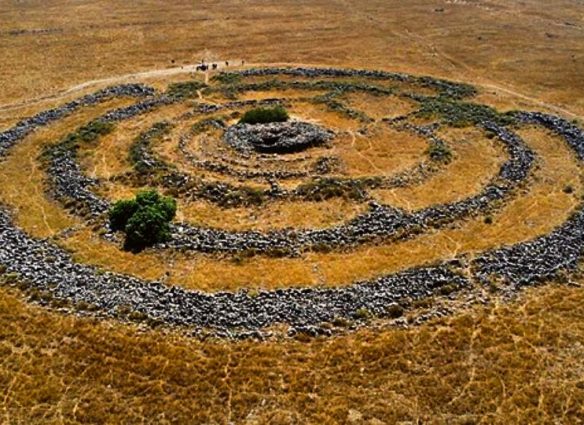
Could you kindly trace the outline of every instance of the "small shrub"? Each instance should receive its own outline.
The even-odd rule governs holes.
[[[99,136],[105,135],[109,133],[113,130],[114,126],[111,122],[93,121],[88,124],[80,128],[77,132],[77,136],[81,141],[86,143],[95,141]]]
[[[159,209],[153,206],[148,206],[139,209],[130,217],[125,227],[126,239],[126,244],[129,248],[149,246],[158,242],[162,242],[168,240],[170,236],[170,231],[165,214]]]
[[[567,194],[572,194],[574,191],[574,189],[572,185],[567,185],[563,188],[563,192]]]
[[[137,311],[133,311],[128,315],[128,319],[132,321],[139,322],[146,321],[144,320],[148,319],[148,315],[145,313]]]
[[[345,180],[330,178],[319,178],[300,185],[296,190],[296,195],[304,200],[311,201],[322,201],[337,197],[349,200],[363,200],[365,197],[364,183],[357,180]]]
[[[289,118],[289,114],[282,106],[277,106],[272,108],[257,108],[247,111],[242,117],[239,122],[241,123],[252,124],[268,123],[277,122],[286,122]]]
[[[138,250],[151,245],[168,240],[170,236],[170,228],[169,224],[176,214],[176,201],[169,197],[161,196],[157,191],[145,191],[140,193],[132,200],[124,200],[116,202],[111,209],[109,213],[110,225],[114,231],[123,230],[126,235],[125,246],[127,249]]]
[[[331,245],[323,242],[317,242],[319,243],[315,243],[312,247],[313,252],[323,253],[330,253],[333,249]]]
[[[224,197],[220,200],[219,205],[223,207],[252,206],[260,206],[265,200],[266,194],[260,189],[248,187],[242,187],[237,189],[226,192]]]
[[[186,98],[198,97],[198,90],[206,87],[205,83],[198,81],[188,81],[184,82],[179,82],[168,85],[167,94],[172,97],[181,99]]]
[[[110,226],[112,230],[117,231],[123,230],[129,220],[134,214],[138,209],[138,205],[135,199],[130,200],[122,200],[115,203],[111,209],[109,213]]]
[[[370,319],[374,316],[373,315],[370,310],[364,307],[362,307],[357,310],[354,315],[355,318],[361,320],[366,320]]]
[[[18,273],[7,273],[2,277],[4,277],[4,281],[9,284],[12,284],[17,282],[20,276]]]
[[[441,287],[440,286],[439,293],[442,295],[446,296],[456,292],[457,288],[457,286],[453,284],[446,284]]]
[[[341,327],[346,328],[350,327],[352,324],[351,320],[348,319],[343,317],[336,317],[332,320],[332,324],[337,327]]]
[[[83,144],[88,144],[96,141],[101,136],[111,133],[115,127],[113,123],[98,120],[94,120],[79,128],[74,132],[70,133],[66,136],[56,145],[48,146],[44,149],[42,157],[46,158],[54,154],[59,151],[66,150],[76,150]]]
[[[484,223],[489,225],[493,223],[493,218],[490,216],[486,216],[484,219]]]
[[[404,308],[399,305],[394,303],[387,307],[386,310],[388,317],[393,318],[397,318],[401,317],[404,313]]]
[[[64,143],[72,147],[78,147],[82,143],[90,143],[95,141],[99,137],[107,134],[114,130],[114,126],[112,123],[99,121],[93,121],[81,127],[77,131],[66,136]]]
[[[99,308],[94,304],[90,303],[83,300],[80,300],[76,305],[77,310],[80,311],[87,311],[89,312],[91,311],[95,311]]]
[[[432,143],[429,147],[426,152],[429,155],[430,159],[437,162],[448,163],[452,160],[452,153],[448,146],[443,143]]]
[[[222,84],[229,85],[239,83],[241,79],[242,78],[240,74],[222,72],[212,77],[212,80],[218,82]]]
[[[414,300],[412,303],[412,307],[418,309],[426,309],[431,307],[434,303],[433,299],[429,297],[425,297],[427,298],[422,298]]]

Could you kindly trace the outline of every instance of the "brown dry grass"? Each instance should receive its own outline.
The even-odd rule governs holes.
[[[205,55],[209,60],[224,58],[244,58],[249,62],[286,62],[346,65],[433,74],[456,79],[499,85],[583,113],[581,74],[584,64],[582,49],[581,12],[578,4],[568,0],[558,0],[551,9],[539,0],[510,3],[502,0],[458,2],[435,0],[418,0],[406,3],[396,0],[376,0],[354,3],[324,0],[299,5],[295,0],[260,2],[256,0],[246,3],[243,11],[238,0],[202,1],[195,8],[191,2],[180,0],[164,6],[147,0],[129,3],[118,0],[85,1],[70,3],[64,0],[1,5],[0,42],[5,84],[1,88],[0,97],[5,103],[33,97],[97,78],[137,71],[192,63]],[[11,35],[9,31],[20,29],[55,29],[55,33]]]
[[[272,99],[285,98],[290,99],[303,98],[314,97],[325,94],[325,91],[313,90],[290,90],[275,90],[255,91],[245,92],[238,96],[238,99],[245,100],[257,100]]]
[[[121,174],[132,169],[132,165],[129,163],[128,154],[130,146],[134,143],[139,134],[148,129],[155,123],[161,122],[167,120],[171,121],[191,109],[187,105],[182,104],[167,106],[160,108],[155,112],[149,114],[138,116],[132,119],[119,123],[113,132],[101,138],[95,147],[85,147],[80,150],[80,160],[81,164],[89,176],[100,178],[108,178],[114,175]]]
[[[351,132],[347,135],[340,135],[335,142],[333,152],[342,160],[344,174],[354,177],[367,176],[381,176],[394,175],[400,172],[413,167],[427,158],[425,154],[427,143],[424,138],[390,128],[385,124],[379,124],[368,129],[367,135],[363,136]]]
[[[45,176],[38,159],[44,145],[57,142],[62,137],[76,129],[104,111],[129,104],[131,100],[112,100],[93,107],[86,108],[82,111],[60,121],[58,126],[50,126],[40,130],[28,137],[26,143],[20,144],[13,149],[9,158],[2,163],[0,177],[0,197],[2,201],[15,209],[18,224],[36,237],[47,237],[74,224],[74,220],[65,213],[59,205],[47,199],[44,193],[43,184]]]
[[[192,202],[179,207],[178,218],[196,224],[235,230],[267,230],[291,227],[327,227],[342,223],[366,211],[366,205],[340,199],[332,199],[325,202],[308,202],[300,201],[274,202],[260,207],[248,208],[236,208],[224,209],[205,202]]]
[[[584,399],[583,363],[584,327],[584,293],[581,288],[548,287],[530,291],[517,303],[475,309],[436,323],[409,330],[367,331],[327,340],[256,343],[201,342],[155,331],[143,332],[129,326],[68,317],[24,304],[12,291],[0,290],[0,422],[9,424],[64,423],[398,423],[582,423]],[[0,3],[0,102],[4,105],[48,94],[91,79],[194,62],[204,55],[209,59],[242,57],[253,62],[289,62],[379,68],[439,76],[486,85],[477,100],[503,108],[547,109],[584,116],[584,61],[581,4],[570,0],[531,0],[519,1],[374,0],[357,2],[316,0],[309,3],[292,0],[241,2],[237,0],[171,2],[104,0],[36,0]],[[573,173],[577,166],[560,153],[548,152],[541,176],[525,200],[500,213],[489,228],[477,221],[459,230],[478,232],[456,243],[431,237],[416,249],[441,256],[461,250],[533,236],[562,221],[576,200],[560,191],[567,182],[581,188]],[[43,176],[27,160],[33,149],[24,146],[22,161],[2,164],[0,198],[19,208],[18,223],[39,237],[73,223],[57,206],[42,200],[38,189]],[[190,276],[187,264],[203,269],[201,288],[216,288],[225,278],[271,286],[269,273],[279,274],[280,282],[322,282],[312,259],[280,266],[263,259],[238,267],[203,258],[178,262],[177,273]],[[79,241],[88,245],[85,258],[102,256],[105,265],[155,277],[164,261],[147,256],[132,257],[85,237]],[[410,258],[409,245],[389,261],[390,252],[380,252],[373,262],[326,258],[334,275],[353,263],[351,277],[399,266],[399,255]],[[0,124],[3,128],[23,117],[65,100],[50,100],[0,109]],[[9,30],[55,29],[54,33],[12,35]],[[509,235],[510,224],[523,224],[518,235]],[[23,187],[23,197],[13,187]]]
[[[350,93],[344,97],[349,105],[356,110],[364,112],[368,116],[377,120],[385,118],[393,118],[411,113],[416,109],[416,105],[411,101],[401,97],[393,96],[389,97],[385,96],[377,96],[367,93],[356,92],[358,93]],[[405,92],[405,83],[398,87]],[[421,90],[415,92],[420,94]]]
[[[409,330],[362,331],[346,336],[305,341],[241,342],[203,342],[157,331],[140,331],[136,327],[65,316],[24,304],[9,291],[0,291],[0,395],[3,401],[0,421],[7,424],[204,423],[283,424],[295,423],[356,424],[428,423],[433,424],[509,424],[580,423],[584,413],[584,291],[580,288],[550,287],[529,291],[522,299],[509,305],[496,305],[474,310]]]
[[[403,188],[377,190],[373,192],[375,197],[381,201],[408,210],[415,210],[435,204],[451,203],[479,192],[497,173],[504,159],[500,150],[477,129],[451,129],[437,133],[448,142],[454,156],[451,162],[442,171],[431,177],[421,185],[415,185]]]

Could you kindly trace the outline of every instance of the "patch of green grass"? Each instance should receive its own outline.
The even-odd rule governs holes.
[[[240,74],[234,73],[232,73],[222,72],[218,74],[214,76],[213,76],[211,80],[225,85],[230,85],[238,83],[241,81],[242,77]]]
[[[417,113],[418,116],[426,118],[439,118],[444,124],[455,127],[464,127],[479,124],[483,122],[493,122],[500,125],[508,125],[514,122],[513,118],[507,114],[501,114],[493,108],[489,106],[455,100],[445,97],[428,97],[421,99],[421,107]]]
[[[169,85],[166,94],[172,97],[182,99],[189,98],[193,98],[198,96],[198,91],[202,89],[207,87],[207,85],[200,81],[192,80],[194,81],[189,81],[173,83]]]
[[[114,130],[115,126],[113,123],[98,120],[94,120],[80,127],[75,131],[66,136],[56,145],[50,145],[45,148],[44,155],[49,154],[56,147],[65,150],[76,150],[83,144],[89,144],[95,142],[100,137],[109,134]]]
[[[432,161],[445,163],[449,163],[452,159],[452,153],[450,149],[445,143],[439,143],[431,143],[426,152]]]

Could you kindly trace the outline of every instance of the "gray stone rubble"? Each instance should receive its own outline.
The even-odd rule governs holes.
[[[397,304],[406,306],[413,300],[438,294],[446,287],[452,292],[468,287],[474,282],[486,284],[494,279],[503,281],[511,288],[532,285],[576,269],[584,253],[584,210],[583,205],[563,224],[549,234],[515,245],[487,251],[469,261],[464,257],[430,266],[417,267],[369,281],[358,282],[342,288],[315,288],[283,289],[250,293],[246,290],[208,294],[168,286],[102,270],[74,262],[69,254],[49,241],[34,239],[15,226],[7,209],[0,208],[0,264],[4,265],[6,273],[16,274],[28,290],[41,292],[41,300],[51,299],[70,302],[80,308],[90,306],[94,314],[127,318],[129,310],[138,319],[212,330],[219,336],[250,336],[273,324],[283,323],[312,334],[329,334],[329,330],[317,325],[342,318],[360,321],[365,312],[378,317],[391,316],[386,307]],[[361,238],[369,232],[385,235],[398,227],[447,219],[481,209],[493,200],[500,199],[527,176],[534,159],[532,154],[516,135],[505,128],[489,123],[483,123],[484,128],[495,133],[508,148],[510,158],[501,169],[498,177],[478,195],[453,204],[429,208],[410,215],[377,205],[364,217],[333,229],[308,231],[302,237],[306,240],[330,237],[335,242]],[[94,103],[91,97],[85,97],[68,105],[23,121],[11,129],[0,134],[0,158],[6,156],[8,150],[35,129],[65,116],[81,105]],[[560,118],[545,114],[524,112],[515,115],[520,122],[544,126],[563,138],[580,159],[584,161],[584,131]],[[198,245],[229,250],[235,245],[245,250],[249,241],[232,237],[236,234],[206,229],[194,229],[201,234]],[[263,249],[272,248],[269,244],[299,244],[289,235],[267,239],[261,233],[249,232],[253,245]],[[63,157],[66,168],[75,169],[75,160]],[[92,182],[79,182],[84,188]],[[125,116],[125,111],[112,116]],[[180,230],[179,236],[189,231]]]
[[[330,130],[326,130],[321,127],[311,123],[296,121],[289,121],[280,123],[253,124],[237,124],[228,128],[224,134],[223,139],[227,144],[236,150],[245,154],[248,154],[254,151],[261,153],[287,153],[298,152],[311,147],[320,146],[325,144],[332,139],[333,134]]]
[[[478,194],[454,203],[429,207],[412,213],[407,213],[392,207],[371,202],[369,211],[360,215],[344,224],[322,229],[288,229],[266,232],[249,231],[235,232],[211,228],[198,227],[183,223],[173,224],[173,239],[157,248],[189,249],[204,252],[234,252],[249,251],[257,253],[284,253],[296,255],[305,250],[312,249],[331,249],[356,245],[381,238],[402,237],[419,233],[431,227],[436,227],[464,217],[486,211],[496,201],[504,200],[522,181],[526,179],[534,161],[534,155],[518,136],[503,127],[490,123],[483,123],[484,128],[495,133],[506,147],[510,157],[502,166],[498,175]],[[53,152],[49,173],[54,186],[55,198],[63,200],[75,200],[87,205],[93,217],[103,214],[109,207],[109,203],[97,197],[90,189],[95,183],[81,173],[78,165],[73,161],[71,152],[57,150]]]
[[[5,131],[0,133],[0,156],[5,155],[6,151],[16,143],[29,134],[38,128],[59,120],[69,115],[81,107],[93,105],[118,96],[142,97],[155,95],[154,89],[140,84],[126,84],[106,88],[67,103],[66,104],[37,114],[32,117],[24,119],[11,128]]]
[[[244,76],[269,76],[286,75],[311,78],[318,77],[360,77],[385,80],[392,80],[402,82],[410,82],[419,84],[420,86],[433,88],[438,90],[442,95],[454,98],[460,98],[474,95],[476,91],[472,86],[465,84],[448,81],[426,76],[424,77],[418,77],[406,74],[374,70],[341,69],[337,68],[301,67],[275,67],[271,68],[254,68],[232,72],[234,74]]]
[[[70,203],[76,211],[91,218],[96,218],[107,212],[110,207],[110,202],[96,195],[91,189],[98,184],[96,180],[84,175],[79,166],[76,156],[76,151],[67,147],[66,143],[59,143],[46,150],[49,161],[47,172],[50,182],[49,193],[53,198],[65,203]],[[172,103],[174,99],[163,96],[149,98],[132,105],[110,111],[97,119],[106,122],[115,122],[125,120],[150,111],[159,106]]]
[[[484,123],[485,128],[496,133],[500,140],[506,147],[510,157],[502,166],[498,175],[478,194],[454,203],[430,207],[411,213],[407,213],[397,209],[372,202],[369,211],[341,225],[323,229],[289,229],[262,233],[254,231],[236,232],[177,224],[173,230],[173,238],[166,246],[183,249],[191,249],[206,252],[238,252],[244,250],[269,253],[270,251],[296,253],[309,249],[336,248],[350,246],[382,238],[402,236],[415,233],[485,211],[492,206],[493,202],[502,200],[512,192],[528,175],[534,160],[534,155],[518,136],[506,129],[491,123]]]

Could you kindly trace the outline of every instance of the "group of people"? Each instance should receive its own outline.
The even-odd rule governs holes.
[[[201,59],[200,63],[196,67],[196,71],[202,71],[204,72],[210,70],[208,69],[217,70],[218,68],[218,63],[215,63],[207,64],[204,59]],[[229,61],[225,61],[225,67],[229,67],[230,64]],[[241,66],[245,66],[245,62],[243,59],[241,62]]]

